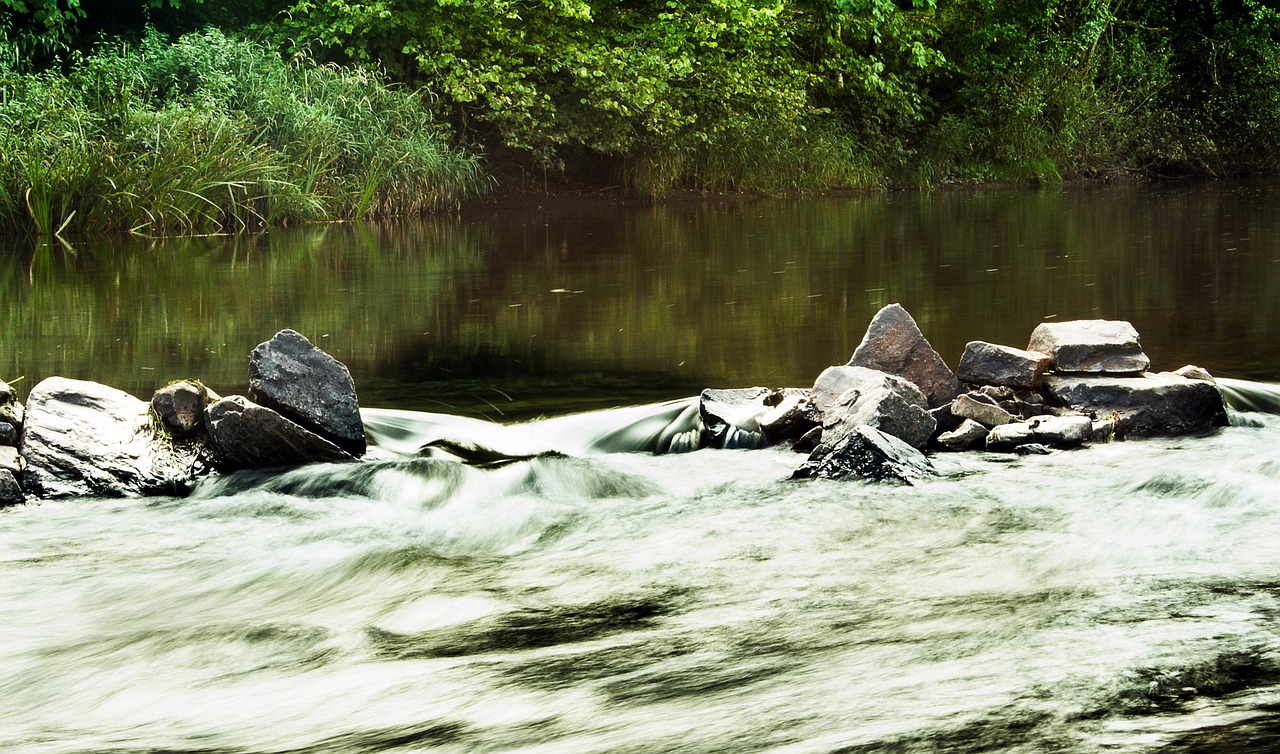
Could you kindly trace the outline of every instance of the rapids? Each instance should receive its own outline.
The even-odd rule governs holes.
[[[1128,441],[1027,458],[979,453],[934,457],[943,475],[910,488],[786,479],[802,458],[783,449],[669,452],[686,449],[696,426],[696,400],[686,400],[505,426],[438,414],[366,409],[374,450],[368,462],[206,480],[191,497],[47,502],[0,511],[0,751],[15,754],[111,753],[474,752],[1264,751],[1280,745],[1280,387],[1225,380],[1234,425],[1206,438]],[[491,452],[499,461],[482,468],[456,461],[459,450]]]

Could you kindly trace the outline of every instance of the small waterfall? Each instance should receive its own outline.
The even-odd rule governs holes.
[[[1248,411],[1280,415],[1280,384],[1266,383],[1226,378],[1217,378],[1217,383],[1221,389],[1230,408],[1239,411]]]
[[[697,449],[702,426],[696,398],[685,398],[654,404],[589,412],[507,425],[436,413],[370,408],[362,409],[362,416],[368,433],[377,448],[397,455],[451,455],[455,457],[470,457],[518,459],[556,453],[575,455],[599,453],[644,452],[658,453],[685,452]]]

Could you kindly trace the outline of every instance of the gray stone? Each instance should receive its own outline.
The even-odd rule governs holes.
[[[1093,420],[1089,442],[1096,443],[1108,443],[1114,440],[1116,436],[1116,423],[1114,419],[1109,418]]]
[[[1013,423],[993,427],[987,435],[985,445],[987,450],[999,452],[1009,452],[1018,447],[1035,441],[1034,433],[1029,424],[1025,423]]]
[[[1210,372],[1198,366],[1192,365],[1185,365],[1171,373],[1174,375],[1188,379],[1216,382]]]
[[[218,470],[226,472],[245,469],[296,466],[310,463],[352,461],[352,455],[330,442],[269,408],[257,405],[241,396],[233,396],[217,401],[206,408],[204,420],[207,429],[214,462]]]
[[[152,399],[152,407],[161,420],[163,426],[175,437],[184,438],[194,435],[202,426],[204,409],[206,405],[207,391],[200,386],[191,382],[184,381],[169,385],[156,391]]]
[[[797,440],[792,449],[797,452],[811,453],[814,450],[821,444],[823,434],[823,430],[821,426],[817,426],[804,434]]]
[[[21,443],[21,429],[10,422],[0,421],[0,446],[6,446],[15,447]]]
[[[951,404],[947,404],[929,410],[935,421],[935,436],[948,432],[954,431],[965,421],[964,417],[956,416],[951,410]]]
[[[1087,441],[1093,436],[1093,422],[1088,416],[1078,415],[1061,417],[1053,416],[1040,416],[1029,419],[1027,423],[1031,427],[1035,442],[1058,446],[1075,446]]]
[[[924,396],[918,388],[904,378],[867,368],[846,366],[828,368],[818,378],[811,392],[812,399],[823,417],[824,444],[833,445],[843,435],[862,425],[871,426],[905,441],[914,447],[923,447],[933,435],[936,424],[929,412]]]
[[[1058,323],[1042,323],[1033,330],[1028,350],[1048,354],[1053,361],[1050,369],[1059,373],[1085,373],[1134,374],[1144,372],[1151,363],[1140,346],[1138,333],[1129,322],[1121,321],[1097,320],[1077,320]]]
[[[701,441],[702,447],[723,448],[753,448],[768,445],[758,419],[771,408],[766,401],[773,392],[762,387],[735,389],[704,389],[700,395],[699,410],[703,426]]]
[[[7,469],[16,476],[20,475],[26,468],[26,462],[16,447],[10,446],[0,446],[0,469]]]
[[[963,451],[983,444],[988,434],[988,429],[981,424],[971,419],[964,419],[958,428],[953,431],[944,433],[938,436],[937,441],[949,450],[956,451]]]
[[[917,386],[925,396],[931,409],[951,401],[962,389],[955,375],[922,334],[916,322],[906,310],[898,304],[892,304],[880,310],[872,319],[862,341],[853,354],[847,366],[866,367],[902,377]]]
[[[8,469],[0,469],[0,508],[25,503],[25,495],[15,475]]]
[[[1076,410],[1086,412],[1097,418],[1113,418],[1117,420],[1117,432],[1127,436],[1173,436],[1206,432],[1227,425],[1228,421],[1224,399],[1217,386],[1210,382],[1167,375],[1146,375],[1139,377],[1051,376],[1045,380],[1047,389],[1054,398]]]
[[[270,340],[257,346],[249,357],[249,397],[251,401],[275,411],[339,446],[355,457],[363,455],[366,449],[365,434],[353,381],[347,367],[315,346],[301,334],[285,328]]]
[[[758,424],[770,444],[797,441],[813,428],[820,426],[821,416],[813,405],[807,390],[787,388],[776,392],[766,399],[766,404],[773,403],[772,407],[758,417]]]
[[[854,478],[872,481],[910,484],[919,479],[936,475],[936,471],[929,460],[920,452],[901,440],[868,426],[859,426],[841,437],[835,444],[821,444],[793,474],[792,479],[841,479]]]
[[[969,394],[965,394],[954,399],[951,404],[951,410],[954,415],[976,421],[988,427],[993,427],[1014,422],[1016,418],[998,406],[986,403]]]
[[[148,404],[120,390],[96,383],[55,377],[36,384],[28,398],[26,422],[20,451],[28,465],[22,476],[23,488],[40,497],[97,496],[117,497],[153,494],[181,494],[190,487],[193,458],[157,441],[148,416]]]
[[[1017,446],[1012,450],[1015,454],[1024,456],[1029,455],[1048,455],[1052,452],[1050,448],[1042,444],[1033,442]]]
[[[1040,385],[1052,359],[1046,354],[978,341],[973,341],[967,344],[957,371],[957,377],[963,382],[984,385],[995,385],[1026,388],[1033,388]]]

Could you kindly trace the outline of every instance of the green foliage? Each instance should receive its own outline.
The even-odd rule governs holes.
[[[304,56],[287,61],[260,45],[209,31],[170,43],[153,33],[137,46],[113,44],[77,61],[67,76],[51,72],[10,77],[13,87],[0,106],[0,149],[8,158],[0,167],[0,228],[44,234],[70,230],[124,229],[152,233],[242,229],[297,220],[416,213],[451,204],[486,188],[476,160],[448,146],[419,94],[388,86],[372,72],[317,65]]]

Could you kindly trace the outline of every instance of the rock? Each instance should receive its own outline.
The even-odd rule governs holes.
[[[1041,416],[1029,419],[1027,423],[1032,428],[1034,442],[1057,446],[1077,446],[1087,441],[1093,436],[1093,422],[1088,416],[1079,415],[1075,416]]]
[[[21,487],[14,474],[8,469],[0,469],[0,508],[25,503],[25,496]]]
[[[0,446],[16,447],[21,441],[21,435],[20,428],[9,422],[0,421]]]
[[[843,435],[862,425],[870,426],[901,439],[916,448],[923,447],[934,434],[935,421],[928,411],[925,399],[918,387],[903,378],[868,368],[844,366],[827,368],[817,379],[811,392],[813,401],[823,417],[823,443],[831,447]]]
[[[1042,444],[1033,442],[1018,446],[1014,448],[1013,452],[1018,455],[1048,455],[1052,453],[1051,449]]]
[[[701,446],[716,448],[750,448],[763,447],[768,444],[759,422],[759,417],[770,409],[765,401],[773,392],[763,387],[736,389],[704,389],[700,396],[699,411],[703,426]]]
[[[1089,442],[1096,443],[1108,443],[1112,441],[1116,438],[1116,423],[1114,419],[1110,418],[1093,420]]]
[[[1027,350],[1048,354],[1052,360],[1051,370],[1060,373],[1085,373],[1134,374],[1144,372],[1150,365],[1149,359],[1142,350],[1137,332],[1130,323],[1123,321],[1095,320],[1079,320],[1059,323],[1041,323],[1033,332]]]
[[[766,404],[776,400],[776,405],[757,418],[759,425],[770,445],[790,441],[797,441],[810,431],[821,424],[821,416],[813,405],[807,390],[793,389],[789,388],[774,392],[770,398],[766,398]]]
[[[1181,377],[1188,379],[1216,382],[1210,373],[1206,370],[1198,366],[1192,365],[1186,365],[1174,371],[1172,374]]]
[[[27,491],[42,497],[101,496],[115,497],[182,493],[190,486],[193,458],[157,441],[151,427],[146,403],[120,390],[96,383],[55,377],[36,384],[28,398],[26,422],[20,453],[28,463],[21,480]]]
[[[985,446],[988,451],[1005,452],[1013,451],[1018,447],[1035,441],[1034,433],[1029,424],[1025,423],[1013,423],[993,427],[987,435]]]
[[[797,440],[792,449],[796,452],[810,453],[818,447],[821,443],[823,434],[823,430],[821,426],[817,426],[804,434]]]
[[[907,311],[898,304],[892,304],[880,310],[872,319],[862,341],[853,354],[848,366],[871,368],[901,377],[916,385],[924,394],[931,409],[949,403],[962,389],[955,375],[924,337],[915,321]]]
[[[987,427],[993,427],[1014,422],[1016,418],[999,406],[988,404],[969,394],[965,394],[954,399],[951,404],[951,411],[954,415],[975,421]]]
[[[204,409],[206,405],[207,391],[201,386],[188,381],[184,381],[171,384],[155,392],[152,399],[152,407],[164,426],[174,437],[185,438],[194,435],[202,426]]]
[[[833,445],[821,444],[810,456],[803,465],[794,472],[792,479],[818,478],[823,479],[845,479],[850,477],[880,482],[894,482],[908,484],[925,477],[936,475],[936,471],[925,455],[901,440],[868,426],[859,426],[844,435]]]
[[[27,465],[25,460],[19,452],[17,448],[12,446],[0,446],[0,469],[7,469],[17,477],[25,470]]]
[[[967,344],[956,374],[961,381],[972,384],[1005,386],[1025,388],[1035,388],[1041,384],[1052,359],[1046,354],[978,341],[973,341]]]
[[[1227,425],[1228,419],[1223,396],[1214,383],[1167,375],[1145,375],[1140,377],[1051,376],[1046,379],[1046,387],[1054,398],[1076,410],[1089,413],[1096,418],[1116,418],[1118,425],[1117,430],[1127,436],[1172,436],[1206,432]]]
[[[204,422],[207,429],[214,462],[219,471],[227,472],[244,469],[295,466],[320,462],[340,462],[354,460],[352,454],[267,407],[257,405],[241,396],[232,396],[218,401],[205,408]]]
[[[981,424],[971,419],[964,419],[960,425],[955,430],[941,434],[937,437],[938,442],[949,450],[956,451],[964,451],[984,443],[989,430]]]
[[[930,415],[935,419],[935,428],[934,433],[935,437],[943,433],[954,431],[966,420],[962,417],[956,416],[951,410],[950,404],[946,404],[930,410]]]
[[[259,405],[273,410],[332,442],[354,456],[363,455],[366,449],[365,434],[353,381],[347,367],[316,347],[302,335],[290,329],[284,329],[270,340],[257,346],[249,358],[249,399]]]

